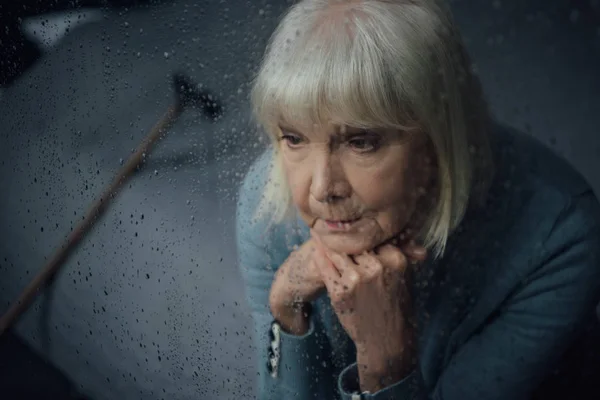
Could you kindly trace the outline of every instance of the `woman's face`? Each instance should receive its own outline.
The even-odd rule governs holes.
[[[280,126],[279,146],[282,156],[283,165],[291,191],[293,201],[305,223],[320,235],[325,245],[335,251],[348,254],[360,254],[399,234],[406,228],[419,229],[412,226],[421,197],[429,186],[433,175],[431,145],[426,135],[419,133],[407,133],[392,129],[368,130],[333,125],[328,128],[299,129],[288,126]]]

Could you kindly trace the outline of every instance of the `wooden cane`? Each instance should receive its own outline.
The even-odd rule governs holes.
[[[123,185],[143,162],[145,157],[150,153],[154,145],[158,140],[163,138],[168,130],[179,117],[185,108],[192,106],[199,107],[206,115],[214,120],[220,116],[222,111],[221,107],[211,94],[205,90],[201,90],[182,74],[176,74],[173,79],[176,95],[175,102],[152,128],[147,136],[119,171],[111,183],[91,206],[83,219],[71,232],[62,246],[57,249],[52,257],[39,273],[33,278],[6,312],[0,319],[0,336],[11,327],[28,308],[36,297],[53,278],[82,239],[104,212],[112,199],[116,197]]]

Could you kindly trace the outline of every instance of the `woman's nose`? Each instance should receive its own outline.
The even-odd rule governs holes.
[[[351,190],[350,185],[346,178],[342,167],[338,161],[333,157],[328,155],[320,157],[313,162],[313,169],[311,185],[311,194],[315,200],[325,203],[329,203],[338,200],[343,199],[350,196]]]

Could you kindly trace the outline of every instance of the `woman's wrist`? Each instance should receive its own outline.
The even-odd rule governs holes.
[[[387,352],[383,354],[380,347],[370,350],[365,347],[357,346],[357,364],[359,375],[360,386],[362,391],[367,391],[374,393],[398,382],[407,377],[416,368],[417,362],[416,350],[410,342],[405,344],[402,348]]]
[[[414,364],[410,364],[402,362],[394,362],[379,364],[368,364],[359,362],[358,363],[359,381],[360,387],[362,391],[366,391],[373,393],[380,391],[401,381],[407,377],[415,368]]]
[[[283,331],[289,334],[300,336],[305,334],[308,332],[310,325],[309,321],[310,313],[309,309],[310,305],[306,304],[288,305],[271,305],[271,313],[280,326]]]

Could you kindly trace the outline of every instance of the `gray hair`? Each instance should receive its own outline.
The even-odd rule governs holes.
[[[487,134],[491,120],[479,80],[474,73],[459,32],[447,7],[436,0],[305,0],[291,6],[271,37],[252,89],[251,98],[254,116],[272,141],[274,150],[271,170],[256,217],[270,217],[272,222],[281,222],[291,214],[291,196],[282,168],[281,157],[276,144],[281,122],[323,125],[335,119],[346,125],[362,128],[394,128],[405,130],[417,128],[429,136],[435,150],[438,169],[438,198],[421,233],[425,246],[434,250],[435,256],[442,256],[449,235],[462,220],[471,197],[484,195],[491,170],[491,158]]]

